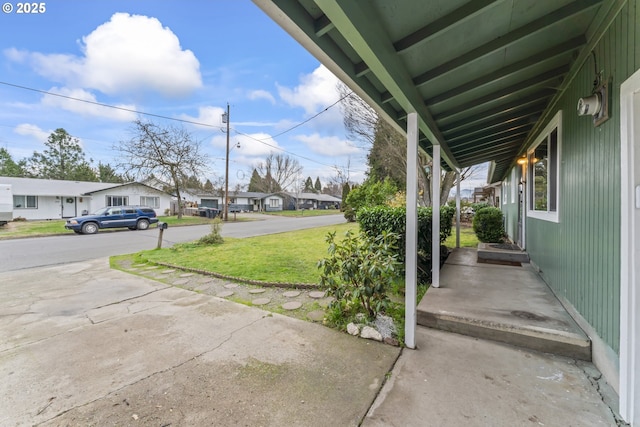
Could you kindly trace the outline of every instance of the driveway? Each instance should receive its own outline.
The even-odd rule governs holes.
[[[157,426],[206,425],[279,425],[356,426],[362,420],[399,354],[398,348],[352,337],[313,323],[301,321],[109,269],[107,258],[77,263],[0,273],[0,403],[0,425],[153,425]]]

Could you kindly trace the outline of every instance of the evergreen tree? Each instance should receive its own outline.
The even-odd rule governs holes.
[[[204,185],[204,187],[203,189],[208,193],[213,193],[214,189],[213,183],[208,179],[207,179]]]
[[[305,181],[303,192],[308,193],[312,193],[314,192],[314,188],[312,178],[309,176]]]
[[[39,178],[62,180],[74,180],[97,181],[97,177],[86,159],[83,151],[78,139],[71,136],[64,129],[59,128],[52,133],[45,144],[47,148],[41,153],[35,151],[33,155],[28,161],[28,172],[33,176]]]
[[[263,192],[265,187],[265,184],[263,179],[255,168],[253,170],[248,189],[249,192]]]
[[[342,191],[342,202],[341,206],[343,210],[344,209],[345,203],[348,195],[351,189],[351,188],[348,182],[346,182],[343,184]]]
[[[124,183],[125,181],[123,177],[116,172],[110,164],[106,163],[98,162],[98,177],[100,182],[109,183]]]
[[[318,194],[320,194],[322,191],[322,185],[320,180],[318,176],[314,184],[314,192]]]
[[[13,160],[8,150],[4,148],[0,148],[0,176],[15,177],[25,177],[25,172],[24,168],[25,166],[25,161],[23,160],[17,163]]]

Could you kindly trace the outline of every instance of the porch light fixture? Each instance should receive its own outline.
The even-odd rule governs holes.
[[[528,157],[522,157],[517,159],[517,164],[523,166],[521,165],[526,165],[528,161],[527,158]]]

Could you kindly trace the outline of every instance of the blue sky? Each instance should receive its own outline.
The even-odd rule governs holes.
[[[231,144],[241,143],[231,151],[230,185],[248,183],[253,165],[262,160],[277,147],[298,160],[304,168],[302,177],[319,175],[324,184],[335,173],[331,166],[346,167],[349,163],[352,181],[364,179],[366,152],[346,140],[340,108],[336,105],[309,122],[275,138],[271,138],[319,113],[339,99],[334,76],[249,0],[177,1],[54,0],[45,2],[46,10],[43,14],[18,14],[14,12],[0,14],[0,100],[0,146],[7,148],[15,160],[31,156],[35,150],[42,151],[47,137],[55,128],[63,128],[79,139],[87,156],[95,160],[115,164],[114,143],[131,138],[131,124],[139,115],[128,111],[107,108],[10,86],[14,85],[120,107],[131,110],[206,124],[202,126],[183,124],[201,143],[213,161],[207,178],[223,177],[226,136],[222,131],[221,115],[229,102],[231,110]],[[181,124],[156,117],[145,117],[159,124]]]

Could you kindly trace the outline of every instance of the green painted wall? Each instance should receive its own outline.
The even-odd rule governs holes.
[[[610,119],[599,127],[594,127],[590,117],[580,117],[575,113],[578,98],[591,94],[595,71],[593,56],[588,59],[558,104],[558,108],[563,110],[559,210],[559,224],[528,218],[526,247],[533,262],[540,267],[542,276],[555,292],[567,299],[593,327],[599,335],[614,351],[619,352],[620,260],[620,125],[619,103],[620,86],[640,65],[640,0],[630,0],[618,16],[594,50],[599,70],[604,70],[604,77],[610,81],[611,96]]]

